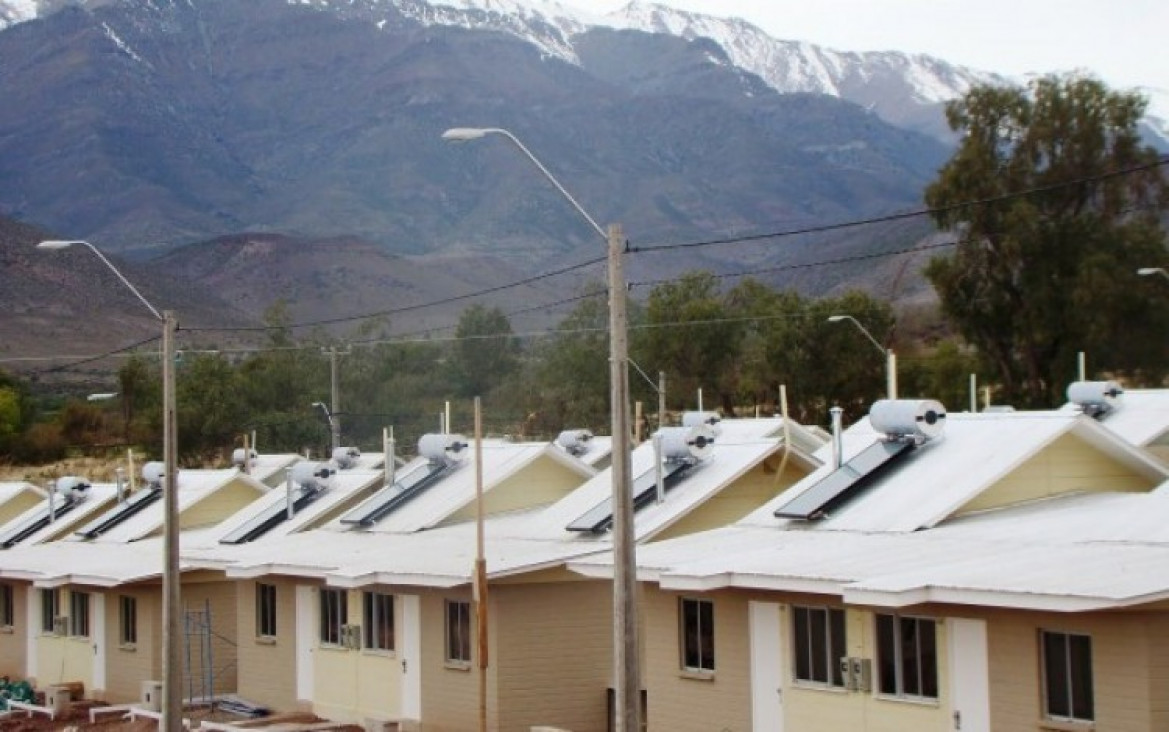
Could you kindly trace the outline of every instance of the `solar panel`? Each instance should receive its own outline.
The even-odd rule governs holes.
[[[879,440],[855,456],[839,468],[803,492],[777,508],[773,515],[781,518],[808,519],[821,518],[834,506],[863,487],[878,471],[900,455],[905,454],[914,447],[914,442],[909,440],[886,441]]]
[[[133,516],[139,513],[161,497],[163,489],[159,487],[151,487],[139,491],[126,501],[107,512],[75,533],[80,536],[92,539],[108,531]]]
[[[51,523],[49,507],[46,503],[34,516],[0,536],[0,547],[7,549],[19,543]],[[56,505],[54,518],[58,518],[69,512],[80,501],[70,496],[64,496],[60,505]],[[51,500],[56,501],[58,494],[53,492]]]
[[[569,531],[602,533],[610,528],[613,522],[612,497],[605,500],[575,520],[565,528]],[[633,480],[633,505],[636,512],[654,501],[656,497],[656,470],[652,468]],[[687,469],[694,466],[689,462],[670,462],[665,464],[663,471],[664,490],[668,491],[677,485],[685,476]]]
[[[288,518],[287,499],[269,506],[259,514],[218,541],[224,544],[240,544],[252,541],[260,537],[276,526],[284,522]],[[325,491],[314,485],[309,487],[298,485],[293,491],[293,514],[297,513],[315,501]]]
[[[369,526],[379,521],[424,491],[443,477],[450,473],[459,464],[430,462],[421,465],[397,478],[394,484],[383,488],[357,507],[341,517],[341,523],[353,525]]]

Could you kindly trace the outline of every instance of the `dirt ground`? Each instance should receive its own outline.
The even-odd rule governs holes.
[[[71,732],[155,732],[159,723],[148,719],[128,720],[117,714],[99,716],[97,722],[89,723],[89,712],[90,708],[103,706],[101,702],[80,701],[71,703],[68,711],[53,721],[43,715],[26,716],[22,713],[0,719],[0,732],[54,732],[61,730]],[[295,724],[316,725],[327,721],[309,713],[293,713],[273,715],[255,720],[205,708],[195,708],[184,711],[184,717],[190,720],[192,729],[197,729],[203,720],[225,723],[237,723],[241,729],[261,732],[268,727],[279,726],[283,732],[295,729]],[[360,726],[339,724],[334,729],[338,732],[364,732]]]

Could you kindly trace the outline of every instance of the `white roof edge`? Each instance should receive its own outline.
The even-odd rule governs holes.
[[[372,585],[383,585],[440,588],[450,588],[468,584],[472,581],[470,576],[445,575],[437,574],[400,574],[392,572],[383,572],[375,571],[356,576],[347,576],[328,573],[324,575],[326,586],[347,589],[355,589]]]
[[[845,589],[843,599],[849,604],[897,608],[927,603],[955,604],[969,606],[1005,608],[1020,610],[1067,612],[1086,612],[1121,608],[1153,602],[1169,598],[1169,590],[1161,592],[1126,598],[1112,598],[1101,596],[1067,595],[1014,591],[927,587],[916,587],[903,590],[872,590],[863,588]]]

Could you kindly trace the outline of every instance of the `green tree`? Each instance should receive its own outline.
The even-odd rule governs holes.
[[[506,379],[517,367],[519,350],[509,320],[499,307],[488,308],[481,305],[473,305],[462,312],[456,330],[456,339],[451,357],[450,368],[458,393],[464,396],[484,396]]]
[[[651,291],[646,304],[644,327],[637,330],[633,346],[634,357],[651,376],[658,371],[665,371],[669,380],[668,397],[671,405],[692,405],[698,387],[710,396],[708,407],[720,404],[729,415],[736,405],[734,383],[726,377],[738,355],[742,331],[741,325],[732,319],[725,299],[719,290],[716,278],[708,272],[689,272],[677,280],[660,284]],[[634,374],[631,379],[642,380]]]
[[[1135,268],[1161,262],[1166,251],[1161,219],[1169,204],[1169,193],[1154,150],[1142,144],[1137,130],[1147,102],[1137,93],[1111,91],[1095,79],[1078,76],[1050,76],[1034,80],[1027,88],[978,86],[947,107],[948,124],[963,135],[958,149],[924,196],[938,226],[958,233],[962,240],[953,254],[933,259],[925,271],[941,300],[943,311],[957,330],[992,367],[1006,398],[1021,406],[1050,406],[1062,401],[1062,390],[1074,371],[1076,351],[1087,351],[1096,369],[1158,380],[1167,365],[1164,334],[1169,326],[1169,298],[1135,282]],[[990,200],[983,205],[959,205]]]
[[[567,428],[586,427],[601,433],[608,433],[610,425],[608,310],[603,283],[587,287],[586,294],[595,295],[584,300],[558,324],[556,333],[537,346],[534,354],[533,377],[530,381],[528,405],[530,414],[535,416],[528,432],[552,433]]]

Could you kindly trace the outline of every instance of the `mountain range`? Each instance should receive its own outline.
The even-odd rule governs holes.
[[[454,147],[439,137],[446,128],[471,125],[511,130],[554,173],[599,223],[621,221],[634,251],[669,244],[710,242],[708,247],[668,248],[631,257],[631,280],[649,283],[697,266],[726,274],[753,270],[769,281],[818,293],[860,284],[890,296],[904,295],[906,259],[863,257],[906,248],[931,232],[925,220],[806,236],[758,236],[917,208],[924,187],[953,147],[941,107],[976,83],[1011,80],[920,55],[842,52],[770,36],[752,24],[635,2],[605,17],[542,0],[0,0],[0,214],[141,261],[154,278],[205,290],[207,308],[224,307],[224,321],[254,320],[274,299],[294,293],[298,319],[325,318],[440,299],[598,256],[597,234],[523,156],[500,137]],[[571,293],[574,284],[512,292],[508,306]]]

